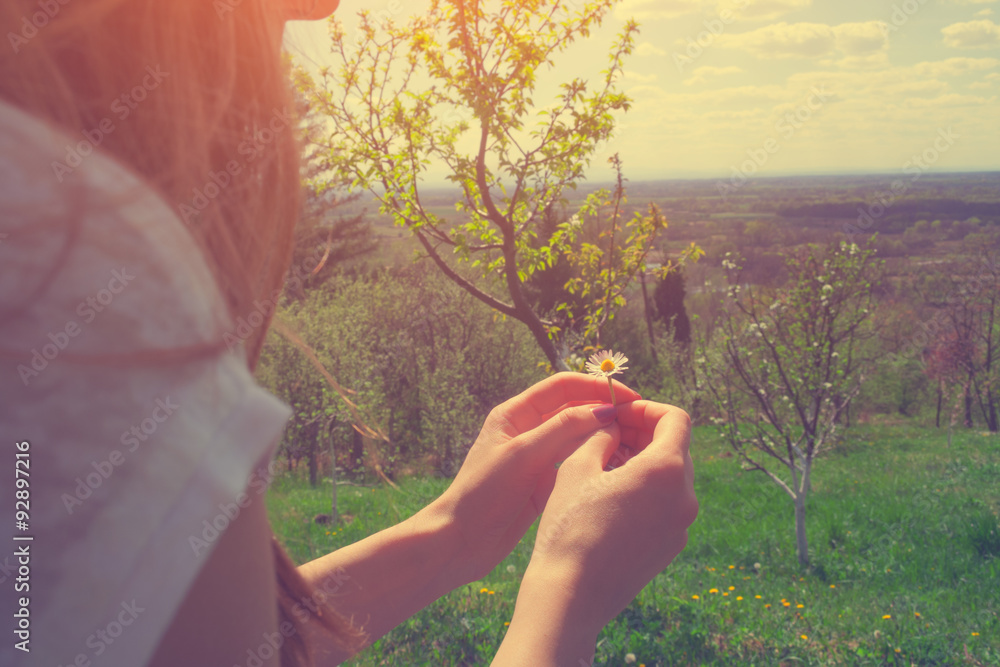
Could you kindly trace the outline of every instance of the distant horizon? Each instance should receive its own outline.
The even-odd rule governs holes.
[[[805,172],[776,173],[750,177],[749,181],[761,181],[796,178],[875,177],[888,177],[893,176],[906,177],[901,171],[886,170],[880,171]],[[631,177],[625,174],[628,183],[633,185],[674,181],[727,181],[727,175],[705,176],[687,176]],[[921,174],[922,178],[941,176],[996,174],[1000,176],[1000,168],[992,169],[957,169],[930,170]],[[455,184],[445,181],[428,181],[422,182],[425,187],[437,190],[449,190],[458,188]],[[587,178],[579,182],[577,186],[584,187],[591,185],[610,185],[614,183],[613,179],[599,179]],[[1000,191],[996,196],[1000,201]]]

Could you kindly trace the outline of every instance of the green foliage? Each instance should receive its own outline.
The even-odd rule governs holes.
[[[545,376],[538,367],[542,360],[531,345],[525,331],[483,306],[423,263],[405,269],[352,279],[344,276],[331,279],[327,290],[319,290],[280,311],[279,316],[312,348],[328,371],[346,388],[368,426],[381,430],[389,439],[368,452],[389,475],[402,463],[421,465],[451,476],[491,408]],[[295,345],[272,331],[268,339],[257,376],[262,383],[295,408],[295,423],[307,423],[316,412],[331,415],[337,423],[332,437],[343,465],[352,466],[359,462],[343,458],[353,441],[352,416],[343,401]],[[294,427],[286,433],[285,447],[291,452],[310,443],[298,443],[301,432]]]
[[[981,506],[967,518],[969,527],[968,538],[970,543],[977,553],[984,559],[993,558],[1000,558],[1000,525],[997,518],[989,508]]]
[[[667,221],[655,204],[649,204],[647,215],[637,212],[627,223],[621,224],[622,210],[627,203],[621,160],[616,154],[609,160],[616,170],[617,185],[613,193],[603,190],[597,191],[588,198],[581,214],[595,221],[596,239],[569,246],[564,249],[565,260],[572,268],[574,276],[564,285],[567,292],[576,299],[566,301],[558,307],[570,322],[570,326],[581,331],[584,341],[602,345],[602,327],[627,303],[626,292],[640,273],[646,273],[646,258],[653,247],[659,233],[667,228]],[[662,279],[688,260],[697,261],[703,253],[693,242],[676,261],[669,261],[654,272],[655,277]],[[572,238],[580,224],[576,218],[563,225],[553,239],[559,239],[558,245],[566,247],[561,235]],[[574,312],[574,304],[584,303],[582,318]],[[583,319],[583,327],[575,326],[576,319]]]
[[[686,293],[684,273],[678,270],[673,271],[659,279],[655,287],[653,298],[658,316],[667,327],[675,341],[686,344],[691,342],[691,323],[684,304]]]
[[[859,394],[852,407],[857,413],[880,414],[896,414],[906,416],[915,416],[925,411],[928,406],[932,406],[930,381],[919,358],[910,357],[891,357],[879,366],[878,371],[872,373]],[[879,350],[866,346],[869,350],[865,356],[870,359],[878,355]]]

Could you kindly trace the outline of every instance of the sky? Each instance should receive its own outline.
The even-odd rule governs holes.
[[[620,0],[602,27],[556,60],[553,70],[541,78],[536,100],[555,97],[558,84],[578,76],[595,80],[606,67],[611,46],[629,18],[642,25],[636,49],[627,61],[621,87],[633,99],[633,107],[619,118],[616,134],[595,156],[590,180],[608,180],[606,157],[618,152],[632,181],[666,178],[711,178],[737,181],[744,177],[853,173],[895,173],[1000,170],[1000,0]],[[326,24],[295,22],[286,29],[286,47],[312,68],[331,63]],[[337,15],[350,35],[360,8],[401,22],[427,6],[427,0],[342,0]]]

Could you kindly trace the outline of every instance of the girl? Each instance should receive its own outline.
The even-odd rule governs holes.
[[[301,185],[289,94],[279,52],[284,20],[322,18],[335,10],[338,0],[7,0],[0,9],[7,47],[0,56],[0,418],[8,469],[3,484],[3,528],[10,533],[0,566],[3,630],[0,665],[332,665],[344,660],[444,593],[484,576],[513,548],[540,514],[538,537],[496,665],[590,665],[597,633],[682,549],[697,511],[688,447],[690,424],[683,410],[650,402],[619,384],[615,409],[605,382],[579,374],[557,374],[494,409],[449,490],[412,519],[297,568],[275,541],[268,524],[263,493],[274,469],[270,464],[290,409],[254,384],[252,374],[288,265]],[[623,466],[603,471],[620,445],[635,453]],[[256,327],[234,346],[234,322],[242,318]]]

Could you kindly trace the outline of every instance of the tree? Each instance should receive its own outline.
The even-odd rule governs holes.
[[[296,227],[290,276],[286,283],[286,294],[298,300],[305,299],[306,291],[324,285],[349,260],[373,252],[378,246],[365,212],[350,215],[338,215],[338,211],[356,202],[361,195],[348,192],[348,185],[337,174],[330,171],[323,147],[324,120],[314,103],[313,81],[303,69],[293,67],[291,71],[300,141],[303,147],[302,172],[303,189],[301,214]]]
[[[942,337],[947,353],[946,360],[950,362],[949,381],[962,383],[964,397],[964,426],[973,427],[973,413],[977,407],[989,431],[1000,432],[1000,347],[1000,253],[992,257],[981,255],[974,278],[966,271],[953,279],[951,288],[944,300],[946,329]]]
[[[611,49],[609,66],[594,85],[578,78],[562,85],[560,95],[551,105],[537,104],[533,98],[539,73],[554,66],[554,58],[602,23],[615,0],[507,0],[489,3],[478,0],[432,0],[429,11],[400,28],[388,20],[380,24],[362,11],[357,39],[348,41],[340,23],[331,22],[332,49],[339,66],[321,71],[322,84],[312,99],[334,128],[325,141],[327,163],[346,181],[371,192],[397,224],[408,229],[440,271],[461,288],[495,310],[525,324],[553,368],[566,369],[567,333],[540,312],[526,294],[525,284],[572,249],[580,228],[572,219],[544,238],[539,236],[545,213],[566,202],[565,193],[580,182],[598,147],[610,138],[615,125],[614,114],[629,109],[629,100],[618,88],[624,59],[632,50],[638,26],[630,21]],[[448,179],[460,189],[453,216],[437,212],[424,204],[424,172],[431,163],[448,167]],[[603,294],[607,317],[620,301]],[[474,148],[464,152],[461,140],[471,135]],[[655,215],[642,223],[651,228],[659,225]],[[581,213],[594,212],[594,201],[588,200]]]
[[[686,344],[691,342],[691,324],[684,305],[686,292],[684,276],[682,272],[676,271],[668,274],[659,281],[654,292],[654,299],[660,317],[669,330],[673,330],[673,338],[675,342]]]
[[[814,245],[786,260],[791,282],[784,287],[758,291],[743,283],[741,259],[728,256],[724,262],[730,286],[714,353],[714,369],[705,379],[724,418],[722,430],[745,469],[760,471],[788,494],[794,503],[796,548],[800,565],[809,565],[808,543],[805,529],[806,503],[813,466],[817,455],[832,444],[840,419],[861,388],[871,361],[860,358],[860,343],[872,336],[873,287],[879,282],[883,262],[874,259],[874,250],[843,243],[826,249]]]

